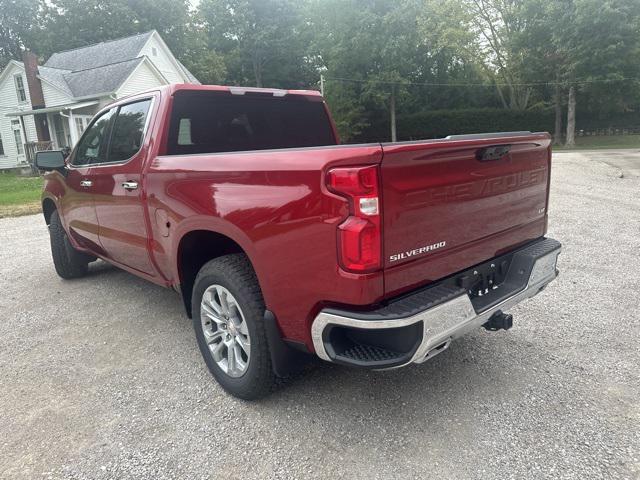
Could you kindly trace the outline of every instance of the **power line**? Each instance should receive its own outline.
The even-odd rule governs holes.
[[[396,82],[377,80],[367,80],[351,78],[327,77],[323,77],[323,81],[338,81],[356,83],[367,83],[389,85],[403,85],[426,86],[457,87],[482,87],[487,88],[517,86],[550,86],[572,84],[583,84],[606,83],[611,83],[629,81],[640,81],[640,78],[629,77],[625,77],[617,79],[590,79],[578,80],[570,82],[542,82],[514,83],[510,84],[504,83],[441,83],[419,82]]]

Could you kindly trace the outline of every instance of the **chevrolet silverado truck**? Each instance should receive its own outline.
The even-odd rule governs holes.
[[[375,369],[388,369],[424,362],[448,348],[453,340],[483,325],[488,330],[510,329],[513,318],[504,311],[543,290],[557,275],[556,263],[562,245],[546,236],[551,162],[550,134],[523,132],[453,136],[438,140],[341,145],[327,107],[319,92],[213,86],[173,85],[115,101],[98,112],[68,157],[57,151],[38,152],[36,163],[46,174],[41,206],[49,229],[54,267],[61,278],[72,279],[86,275],[89,263],[100,258],[133,274],[180,293],[206,365],[223,389],[242,399],[255,399],[269,393],[278,379],[291,374],[309,353],[336,364]]]

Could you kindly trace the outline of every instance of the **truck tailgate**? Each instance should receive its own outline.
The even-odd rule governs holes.
[[[424,142],[383,144],[383,160],[381,166],[383,218],[383,241],[385,296],[390,296],[439,279],[485,261],[544,235],[546,230],[550,159],[550,136],[546,133],[517,132],[513,134],[471,135]]]

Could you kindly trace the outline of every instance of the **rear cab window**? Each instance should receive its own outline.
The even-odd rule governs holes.
[[[172,155],[228,152],[336,145],[331,123],[322,101],[298,95],[288,95],[281,97],[276,97],[270,94],[250,93],[243,95],[234,95],[224,92],[177,92],[174,99],[169,134],[167,154]]]

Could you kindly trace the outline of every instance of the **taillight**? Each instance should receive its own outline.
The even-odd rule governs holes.
[[[339,260],[342,267],[346,270],[359,273],[370,272],[381,268],[381,227],[379,199],[378,167],[374,165],[362,167],[340,167],[329,170],[327,177],[327,186],[331,191],[349,199],[350,213],[348,218],[338,226],[338,240]]]

